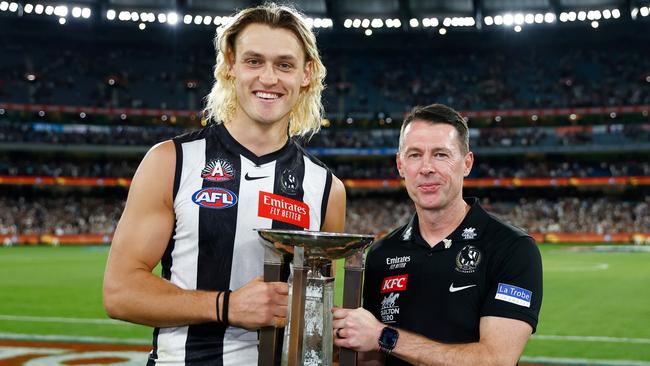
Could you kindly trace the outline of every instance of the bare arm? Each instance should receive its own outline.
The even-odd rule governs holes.
[[[109,316],[135,323],[159,327],[177,326],[216,321],[216,292],[183,289],[153,274],[152,270],[160,261],[169,241],[173,228],[175,218],[172,199],[172,194],[175,166],[175,147],[170,140],[152,148],[142,161],[132,181],[125,209],[114,235],[104,277],[104,305]],[[265,325],[283,325],[285,320],[288,288],[285,283],[264,283],[259,277],[232,293],[230,298],[229,323],[235,326],[252,329]],[[220,309],[223,309],[223,295],[220,299]]]
[[[168,141],[152,147],[141,163],[135,175],[130,188],[125,209],[116,229],[108,258],[104,279],[104,304],[109,317],[152,326],[177,326],[216,320],[215,294],[201,291],[184,290],[153,274],[152,270],[160,260],[170,238],[174,223],[174,214],[172,200],[172,191],[175,167],[175,149],[172,141]]]
[[[333,176],[332,179],[331,189],[328,200],[326,213],[321,230],[328,232],[343,232],[345,228],[346,208],[346,193],[344,184],[337,177]]]
[[[532,331],[532,327],[523,321],[499,317],[486,316],[481,318],[480,325],[480,341],[464,344],[444,344],[410,332],[399,330],[399,338],[392,355],[415,365],[432,366],[461,365],[515,365],[521,354]],[[379,350],[377,341],[384,326],[373,315],[364,309],[360,308],[355,310],[335,309],[333,327],[341,329],[340,333],[342,337],[334,340],[337,346],[350,348],[363,352]]]

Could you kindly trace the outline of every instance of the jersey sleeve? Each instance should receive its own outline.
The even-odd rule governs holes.
[[[539,250],[533,239],[528,236],[521,236],[514,240],[511,245],[504,245],[500,254],[501,260],[496,260],[491,267],[488,282],[488,294],[481,310],[481,316],[494,316],[521,320],[531,325],[534,334],[538,321],[538,317],[542,302],[543,288],[542,262]]]

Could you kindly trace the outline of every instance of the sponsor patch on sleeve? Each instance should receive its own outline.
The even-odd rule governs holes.
[[[283,196],[261,191],[260,190],[258,206],[258,216],[288,223],[307,229],[309,229],[310,225],[309,206],[303,202],[291,199]]]
[[[499,283],[495,299],[501,300],[525,307],[530,307],[532,296],[532,291],[528,290],[515,286],[503,283]]]

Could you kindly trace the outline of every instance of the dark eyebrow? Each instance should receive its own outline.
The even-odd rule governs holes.
[[[246,58],[248,57],[263,58],[265,57],[261,54],[253,51],[247,51],[242,54],[242,57]],[[284,61],[289,61],[296,62],[297,60],[296,56],[290,55],[281,55],[277,57],[277,60]]]

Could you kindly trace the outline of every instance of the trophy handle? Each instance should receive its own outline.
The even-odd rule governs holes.
[[[351,309],[355,309],[361,306],[363,273],[364,267],[364,250],[361,249],[345,259],[345,274],[344,283],[343,304],[343,308]],[[346,348],[341,348],[339,356],[339,366],[357,366],[357,352]]]
[[[281,360],[283,332],[283,328],[268,327],[264,327],[260,329],[259,353],[258,358],[258,366],[280,366]],[[285,264],[281,255],[267,248],[265,252],[264,273],[264,282],[278,282],[282,281],[282,274],[284,271]]]

